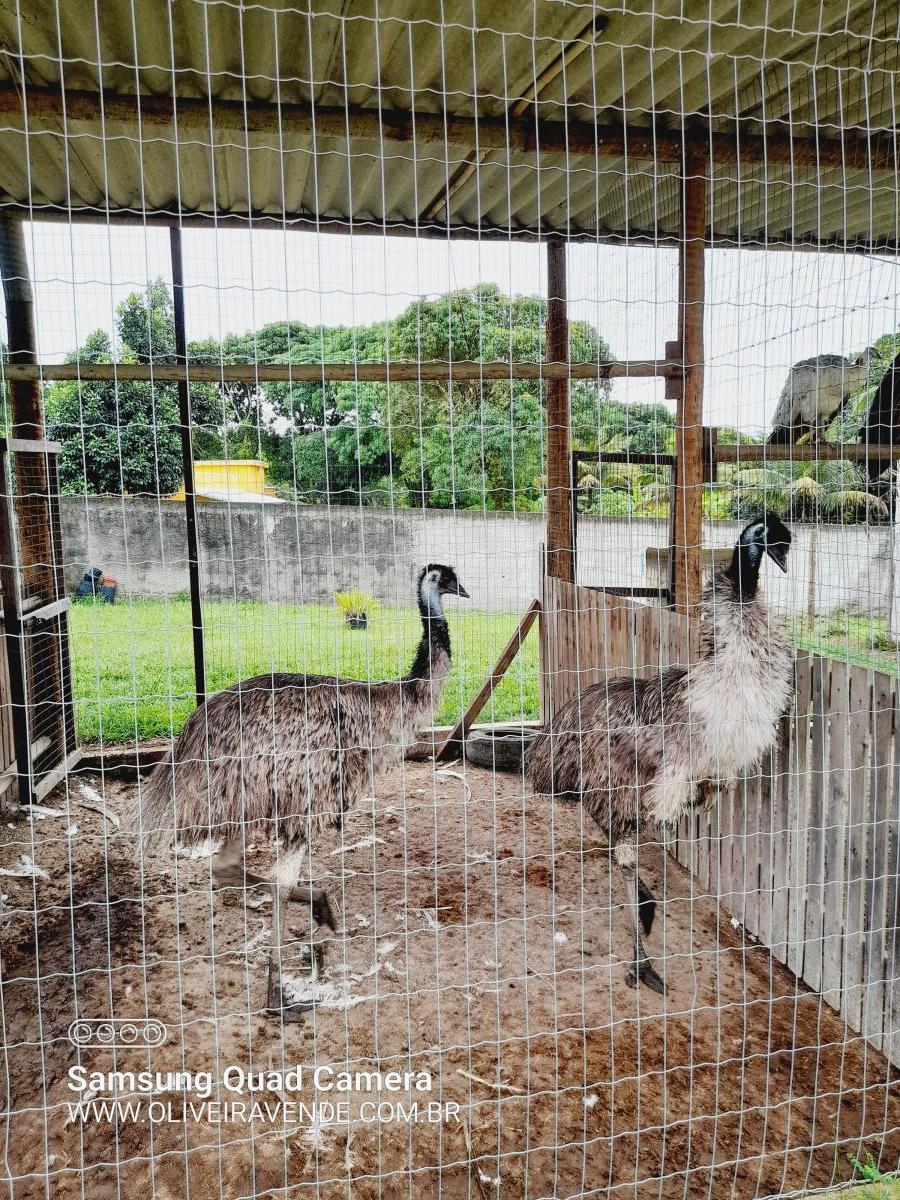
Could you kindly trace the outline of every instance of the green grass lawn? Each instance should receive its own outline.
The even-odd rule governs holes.
[[[71,631],[78,734],[83,741],[125,742],[179,731],[194,705],[190,607],[187,599],[126,601],[115,605],[76,603],[71,610]],[[210,694],[242,678],[273,670],[298,671],[372,680],[400,677],[410,665],[421,628],[416,609],[375,609],[366,631],[349,630],[334,607],[326,605],[268,605],[247,601],[204,604],[207,686]],[[480,688],[521,616],[474,611],[461,605],[448,613],[454,649],[454,666],[435,723],[452,724]],[[799,617],[791,622],[792,639],[797,647],[898,675],[900,655],[889,639],[884,620],[870,620],[839,612],[818,619],[811,633]],[[486,721],[538,717],[538,654],[536,625],[479,719]]]
[[[85,741],[125,742],[178,731],[194,707],[194,682],[189,601],[180,599],[126,601],[112,606],[82,602],[72,605],[70,624],[78,736]],[[373,680],[398,677],[408,670],[422,630],[416,609],[378,609],[371,615],[367,631],[349,630],[333,606],[264,605],[257,602],[204,604],[207,687],[210,694],[240,679],[273,670],[305,672]],[[519,622],[519,615],[477,612],[454,606],[448,617],[454,649],[453,671],[435,720],[439,725],[453,722],[482,685],[501,650]],[[536,625],[480,718],[485,721],[538,717],[538,661]]]
[[[857,665],[868,667],[896,676],[900,670],[900,647],[892,641],[884,618],[868,618],[840,610],[817,618],[811,631],[801,617],[794,617],[790,624],[793,641],[800,648]]]

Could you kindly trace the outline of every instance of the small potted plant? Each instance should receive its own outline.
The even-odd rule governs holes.
[[[367,629],[368,616],[378,605],[378,601],[372,596],[358,590],[350,590],[335,594],[335,602],[348,627],[352,629]]]

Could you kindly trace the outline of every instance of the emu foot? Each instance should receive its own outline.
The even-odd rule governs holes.
[[[318,1002],[315,985],[324,967],[325,952],[322,944],[303,945],[303,957],[307,975],[300,979],[285,979],[273,959],[270,959],[266,1009],[267,1014],[280,1017],[283,1024],[300,1023],[306,1013],[315,1008]]]
[[[335,933],[337,928],[333,912],[327,892],[323,889],[297,885],[289,889],[288,898],[291,902],[303,903],[310,906],[313,918],[319,926],[323,924]]]
[[[632,966],[626,977],[627,986],[634,988],[638,986],[639,982],[645,984],[653,991],[664,997],[667,995],[667,987],[663,980],[657,972],[648,958],[644,958]]]

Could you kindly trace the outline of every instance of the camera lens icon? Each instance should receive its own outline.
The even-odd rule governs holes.
[[[144,1047],[155,1047],[163,1044],[167,1038],[168,1030],[164,1023],[155,1018],[139,1018],[103,1019],[80,1019],[72,1022],[68,1029],[68,1038],[73,1045],[80,1047],[91,1047],[101,1049]]]

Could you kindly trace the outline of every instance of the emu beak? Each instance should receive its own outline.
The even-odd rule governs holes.
[[[457,589],[456,593],[458,597],[467,599],[471,598],[469,594],[462,584],[457,580]]]
[[[783,542],[766,545],[766,551],[769,556],[784,573],[787,573],[787,556],[790,548],[788,544]]]

